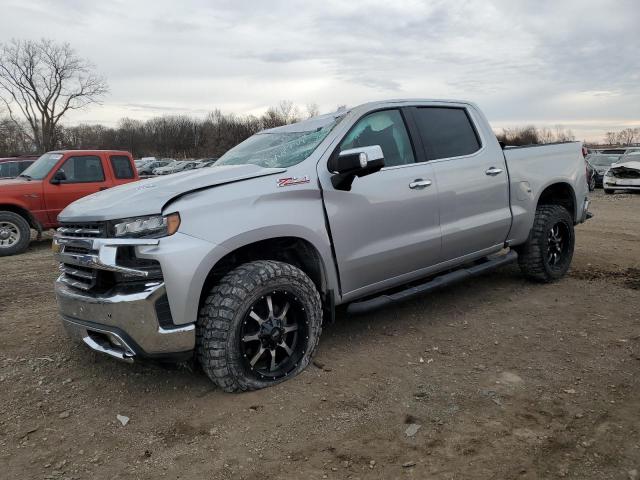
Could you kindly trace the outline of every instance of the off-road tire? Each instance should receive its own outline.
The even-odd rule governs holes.
[[[306,274],[297,267],[283,262],[267,260],[260,260],[241,265],[228,273],[212,288],[200,309],[196,329],[196,356],[203,369],[210,379],[226,392],[235,392],[261,389],[281,382],[298,374],[308,365],[316,349],[321,332],[322,318],[322,307],[319,294],[314,284]],[[265,295],[281,288],[292,293],[304,308],[306,315],[306,347],[301,358],[294,369],[285,377],[277,379],[264,379],[247,371],[241,351],[241,329],[246,316],[254,304]]]
[[[561,205],[541,205],[537,208],[532,230],[526,243],[517,248],[519,266],[523,274],[530,280],[547,283],[555,281],[564,276],[570,265],[574,251],[575,237],[572,215]],[[548,236],[552,227],[559,223],[566,227],[567,239],[566,251],[562,255],[560,264],[554,266],[549,264],[548,253]]]
[[[615,190],[611,189],[604,188],[604,193],[607,194],[612,194],[615,192],[613,191]]]
[[[10,246],[0,246],[0,257],[13,255],[21,253],[27,249],[30,242],[31,231],[29,224],[25,218],[18,214],[8,211],[0,211],[0,225],[4,222],[14,225],[17,229],[20,236],[17,242]]]

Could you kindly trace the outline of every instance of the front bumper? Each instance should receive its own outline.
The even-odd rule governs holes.
[[[203,254],[211,249],[211,244],[178,234],[160,241],[156,239],[125,239],[70,237],[71,234],[88,235],[96,232],[86,229],[61,228],[53,241],[55,256],[60,263],[62,274],[55,283],[55,291],[63,324],[70,335],[96,350],[122,360],[130,360],[136,357],[177,357],[188,356],[195,346],[195,323],[198,300],[190,298],[192,278],[198,276],[195,266],[202,262]],[[152,259],[161,266],[160,275],[144,269],[138,262],[122,264],[118,251],[134,247],[138,260]],[[126,276],[128,281],[117,280],[113,275]],[[175,261],[177,250],[181,252],[180,261]]]
[[[190,356],[195,344],[195,324],[190,324],[177,326],[161,325],[161,308],[165,294],[165,283],[148,283],[142,290],[128,286],[117,286],[105,294],[85,293],[69,286],[59,277],[55,284],[55,291],[62,323],[70,336],[84,343],[92,349],[119,359],[130,361],[135,357],[157,358]]]
[[[622,190],[640,190],[640,180],[636,179],[624,179],[612,177],[609,176],[604,179],[603,183],[603,187],[607,189],[613,190],[617,189]]]

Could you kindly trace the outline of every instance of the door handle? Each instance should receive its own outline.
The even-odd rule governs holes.
[[[414,181],[409,184],[409,188],[414,189],[421,189],[429,186],[432,184],[431,180],[425,180],[418,178],[420,179],[415,179]]]
[[[485,171],[485,174],[491,176],[495,176],[503,172],[503,169],[498,168],[494,167],[491,167]]]

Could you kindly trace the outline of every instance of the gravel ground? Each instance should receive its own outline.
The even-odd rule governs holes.
[[[389,309],[351,318],[340,312],[336,323],[325,327],[314,364],[295,379],[267,390],[237,395],[218,392],[201,372],[175,367],[120,363],[94,354],[67,339],[58,320],[52,286],[57,271],[46,240],[35,244],[23,255],[0,259],[0,477],[9,479],[48,478],[176,479],[205,478],[291,479],[322,478],[536,479],[540,478],[639,479],[640,458],[640,195],[595,195],[593,199],[594,218],[578,228],[576,253],[570,275],[553,285],[537,285],[524,281],[515,265]],[[130,418],[124,427],[116,415]]]

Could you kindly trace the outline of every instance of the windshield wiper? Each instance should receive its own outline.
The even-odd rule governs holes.
[[[21,174],[17,177],[23,177],[29,179],[27,180],[32,180],[32,177],[29,175],[25,174]]]

